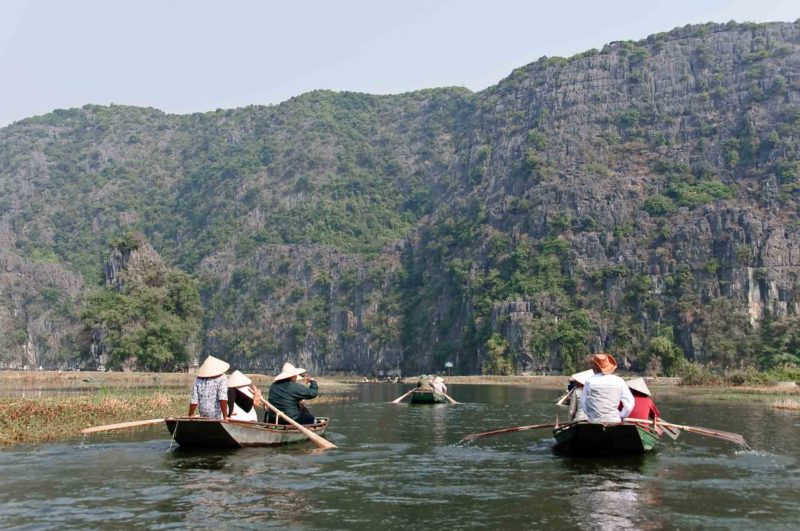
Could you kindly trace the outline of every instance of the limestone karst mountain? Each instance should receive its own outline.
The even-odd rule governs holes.
[[[0,362],[52,366],[93,362],[81,313],[100,284],[110,241],[125,231],[140,232],[166,263],[198,278],[205,312],[201,348],[243,367],[271,370],[289,358],[316,371],[430,371],[451,360],[459,372],[573,370],[585,354],[598,348],[613,351],[633,370],[669,371],[684,358],[721,368],[796,363],[799,249],[800,31],[799,23],[692,25],[636,42],[618,42],[568,58],[541,58],[480,93],[449,87],[393,96],[317,91],[280,104],[178,116],[146,108],[86,106],[20,121],[0,131]]]

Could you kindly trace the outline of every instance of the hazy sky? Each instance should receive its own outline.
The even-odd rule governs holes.
[[[800,17],[799,0],[724,1],[720,0],[564,0],[547,2],[451,0],[286,1],[112,0],[91,1],[71,0],[34,1],[2,0],[0,4],[0,127],[29,116],[90,103],[142,105],[179,113],[279,102],[308,91],[321,88],[376,93],[396,93],[424,88],[457,85],[479,90],[495,83],[515,69],[544,55],[569,55],[616,40],[637,39],[689,23],[740,21],[793,21]]]

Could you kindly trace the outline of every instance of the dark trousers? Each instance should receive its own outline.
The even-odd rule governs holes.
[[[301,407],[299,417],[292,419],[300,424],[304,425],[315,424],[315,418],[313,414],[305,407]],[[266,410],[265,422],[274,424],[276,415],[270,410]],[[284,418],[278,418],[279,424],[289,424]]]

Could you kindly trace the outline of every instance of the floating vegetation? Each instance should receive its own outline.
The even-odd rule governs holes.
[[[771,403],[772,407],[780,409],[793,410],[800,410],[800,399],[792,397],[787,397],[782,399],[776,400]]]

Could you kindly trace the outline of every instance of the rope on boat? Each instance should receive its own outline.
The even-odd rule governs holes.
[[[169,452],[173,450],[173,443],[175,443],[175,437],[177,433],[180,422],[181,421],[176,421],[175,429],[174,430],[170,441],[170,445],[167,451],[165,452]]]

